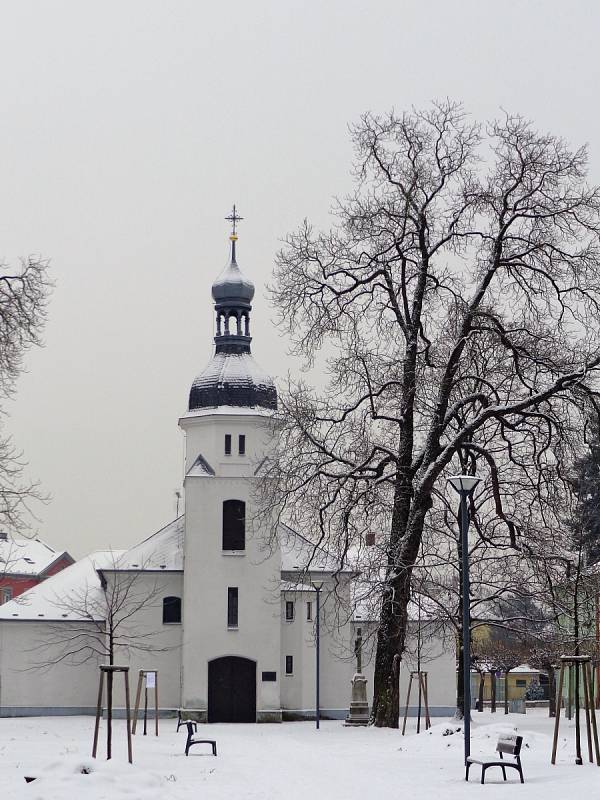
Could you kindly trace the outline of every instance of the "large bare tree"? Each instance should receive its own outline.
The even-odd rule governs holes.
[[[13,395],[17,379],[23,368],[23,358],[28,349],[42,344],[41,333],[46,319],[47,301],[52,285],[48,277],[48,263],[37,256],[22,260],[17,268],[0,262],[0,402]],[[31,502],[42,498],[38,485],[24,478],[24,462],[22,454],[0,425],[0,528],[12,532],[28,533],[32,517]]]
[[[279,448],[268,467],[265,488],[279,512],[346,563],[367,530],[383,531],[381,612],[375,668],[373,722],[381,727],[398,725],[398,667],[405,645],[411,579],[436,486],[475,452],[489,476],[498,531],[511,546],[518,546],[521,533],[518,499],[501,490],[497,462],[508,459],[525,466],[533,484],[569,428],[577,429],[586,404],[595,401],[594,384],[600,362],[600,331],[597,324],[600,296],[600,191],[586,183],[586,148],[572,149],[561,138],[539,132],[524,118],[507,114],[483,127],[471,121],[458,104],[443,101],[423,111],[378,116],[368,112],[353,128],[355,191],[335,204],[335,226],[319,233],[307,222],[288,237],[277,259],[273,295],[282,323],[308,370],[317,358],[329,375],[326,389],[315,391],[303,381],[292,383],[282,397]],[[494,360],[490,375],[472,368],[484,353]]]

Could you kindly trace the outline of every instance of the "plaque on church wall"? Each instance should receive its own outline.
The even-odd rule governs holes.
[[[262,680],[263,682],[272,681],[276,681],[276,672],[272,671],[264,671],[266,672],[262,672]]]

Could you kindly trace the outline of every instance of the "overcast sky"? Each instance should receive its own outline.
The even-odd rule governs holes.
[[[365,111],[400,110],[446,96],[462,100],[476,119],[492,118],[501,107],[522,113],[575,144],[590,142],[592,181],[600,181],[599,57],[600,5],[596,2],[420,0],[222,2],[182,1],[0,0],[0,77],[2,112],[0,131],[0,256],[9,263],[32,252],[51,258],[55,286],[43,348],[31,353],[6,424],[52,501],[40,511],[39,533],[46,541],[79,556],[102,546],[125,547],[155,531],[174,515],[174,491],[181,484],[182,438],[176,421],[185,410],[190,383],[212,355],[211,285],[228,257],[227,216],[234,201],[245,219],[240,227],[239,262],[257,286],[253,317],[253,355],[276,377],[288,370],[285,340],[275,334],[264,292],[279,239],[306,217],[327,226],[330,198],[349,187],[350,150],[346,125]]]

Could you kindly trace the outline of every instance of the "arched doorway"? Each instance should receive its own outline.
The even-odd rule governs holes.
[[[256,663],[246,658],[231,656],[210,660],[208,667],[208,722],[256,722]]]

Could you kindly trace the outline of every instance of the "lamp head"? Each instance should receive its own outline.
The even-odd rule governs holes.
[[[449,477],[447,480],[459,494],[471,494],[481,479],[473,475],[455,475]]]
[[[314,589],[318,592],[322,588],[324,581],[321,579],[314,579],[310,581]]]

